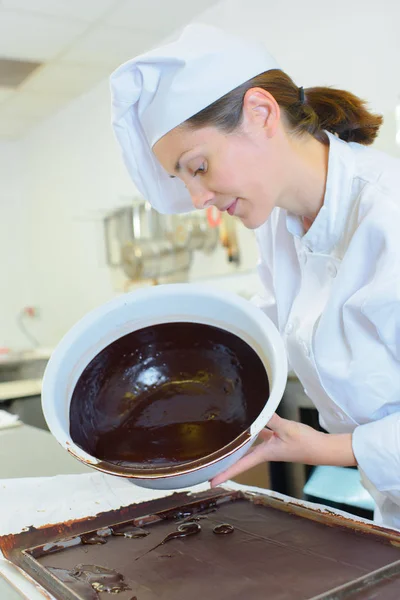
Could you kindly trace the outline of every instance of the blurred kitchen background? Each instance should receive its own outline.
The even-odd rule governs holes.
[[[1,266],[0,289],[0,407],[17,414],[27,426],[46,428],[40,410],[41,377],[50,352],[69,328],[90,309],[135,287],[169,281],[208,281],[248,298],[263,292],[256,274],[257,250],[253,233],[213,210],[176,217],[159,217],[139,196],[125,170],[110,125],[109,75],[119,64],[172,36],[176,30],[192,20],[212,24],[261,39],[299,86],[330,85],[347,89],[368,100],[372,109],[383,114],[385,121],[375,147],[400,157],[400,3],[393,0],[338,0],[330,4],[315,0],[220,0],[1,0],[0,5],[0,246]],[[300,496],[317,497],[334,505],[352,505],[356,511],[370,511],[372,506],[350,471],[316,471],[302,465],[261,467],[242,480]],[[316,414],[294,377],[289,382],[280,413],[317,426]],[[0,451],[6,455],[11,446],[0,437]]]

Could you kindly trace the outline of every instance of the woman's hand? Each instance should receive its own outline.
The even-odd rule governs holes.
[[[236,463],[224,472],[216,476],[211,482],[211,486],[214,487],[262,462],[274,461],[291,462],[316,465],[356,466],[356,462],[352,448],[352,434],[326,434],[316,430],[304,424],[284,419],[274,414],[267,425],[268,429],[263,429],[258,436],[262,443],[252,447],[248,453]]]

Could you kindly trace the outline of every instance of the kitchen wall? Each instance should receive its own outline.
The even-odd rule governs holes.
[[[12,322],[18,306],[27,301],[40,307],[41,317],[35,327],[43,345],[54,345],[65,331],[90,308],[109,299],[116,293],[113,279],[105,263],[101,220],[105,212],[125,203],[136,192],[126,173],[110,128],[108,83],[104,82],[34,130],[19,143],[0,146],[1,180],[0,220],[2,256],[12,255],[12,268],[5,278],[10,282],[0,327],[9,343],[21,345],[21,339]],[[314,0],[269,2],[265,0],[226,0],[197,19],[264,40],[281,65],[303,87],[328,84],[346,88],[369,100],[372,107],[385,115],[386,122],[376,146],[400,156],[399,148],[394,143],[394,108],[400,85],[397,75],[400,53],[400,40],[395,27],[400,21],[400,3],[384,0],[378,3],[367,0],[338,1],[328,9],[326,4]],[[210,258],[199,254],[195,261],[195,277],[208,277],[225,262],[221,252],[213,265]],[[218,285],[249,290],[257,287],[255,275],[243,275],[237,284],[232,277],[219,281]],[[251,232],[242,232],[242,246],[246,251],[245,261],[248,266],[255,265],[256,255]],[[23,161],[24,169],[16,168]]]
[[[72,324],[91,308],[111,298],[113,290],[109,271],[105,264],[102,236],[102,216],[120,202],[120,195],[132,194],[132,186],[118,155],[110,127],[108,83],[104,82],[85,96],[78,99],[31,133],[23,142],[24,149],[30,159],[26,174],[29,191],[28,200],[31,231],[29,242],[33,260],[32,279],[33,295],[42,315],[41,342],[46,346],[54,344]]]
[[[17,325],[17,317],[19,312],[30,300],[30,268],[29,261],[30,255],[27,235],[29,226],[26,209],[27,205],[26,196],[23,191],[24,173],[21,145],[16,142],[0,142],[0,263],[1,267],[0,288],[0,347],[8,347],[14,345],[25,345],[25,340]]]

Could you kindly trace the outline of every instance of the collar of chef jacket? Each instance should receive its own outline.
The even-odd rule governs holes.
[[[355,160],[352,144],[345,142],[334,135],[326,131],[329,141],[328,171],[323,205],[318,213],[309,230],[305,234],[301,219],[292,213],[287,213],[286,222],[288,231],[295,237],[301,237],[303,243],[309,251],[317,253],[328,254],[338,245],[344,232],[346,223],[352,204],[352,188],[355,171]]]

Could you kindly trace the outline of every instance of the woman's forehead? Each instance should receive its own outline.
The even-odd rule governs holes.
[[[205,149],[209,144],[213,142],[218,135],[217,129],[213,127],[204,127],[199,129],[195,129],[185,125],[182,125],[175,128],[163,136],[153,147],[153,151],[158,160],[165,166],[165,162],[171,163],[170,169],[174,166],[176,161],[183,154],[192,151]]]

